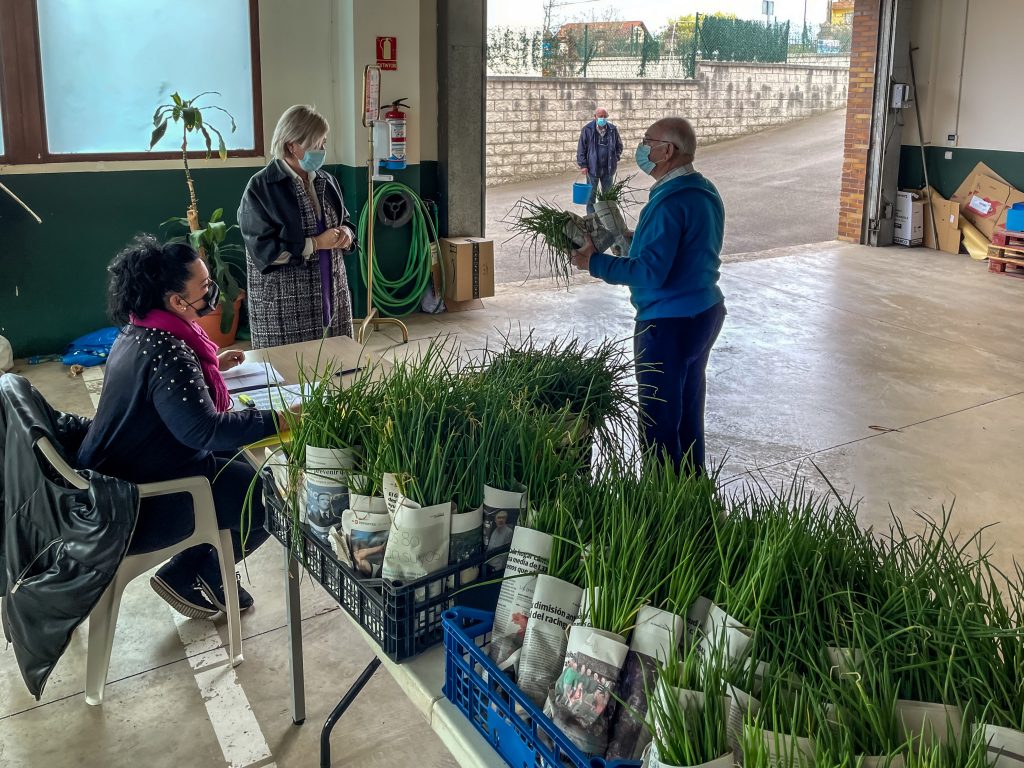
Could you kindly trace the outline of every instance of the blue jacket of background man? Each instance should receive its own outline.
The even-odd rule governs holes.
[[[641,212],[628,255],[623,257],[594,253],[590,260],[590,274],[611,283],[629,286],[637,321],[695,316],[722,301],[723,295],[718,285],[725,217],[724,205],[716,187],[697,172],[672,179],[654,189],[647,204]]]
[[[577,167],[587,167],[589,174],[594,177],[601,178],[602,176],[614,174],[623,150],[623,146],[617,127],[609,121],[606,125],[607,130],[606,135],[609,151],[608,168],[599,168],[598,153],[598,146],[599,136],[595,119],[586,124],[582,129],[577,148]]]

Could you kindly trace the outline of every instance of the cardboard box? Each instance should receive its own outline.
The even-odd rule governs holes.
[[[923,203],[912,191],[898,191],[895,209],[894,243],[906,246],[919,246],[923,243],[924,223]]]
[[[918,191],[923,203],[924,213],[923,222],[924,238],[923,242],[925,247],[943,251],[952,254],[959,254],[961,239],[959,206],[956,202],[944,199],[934,188],[929,188]],[[934,216],[938,237],[937,244],[932,231],[932,220]],[[931,202],[929,206],[929,191]]]
[[[441,259],[445,280],[444,299],[460,302],[494,296],[494,256],[493,241],[489,239],[470,237],[455,237],[440,239]]]
[[[987,238],[991,238],[997,226],[1004,225],[1008,208],[1017,202],[1024,202],[1024,194],[1011,186],[984,163],[979,163],[962,183],[951,199],[960,205],[960,213]]]

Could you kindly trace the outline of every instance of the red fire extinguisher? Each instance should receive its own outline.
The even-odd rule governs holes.
[[[405,98],[400,98],[390,104],[391,109],[385,113],[385,121],[389,125],[390,139],[390,149],[389,156],[384,163],[385,168],[397,170],[406,168],[406,139],[407,125],[406,114],[400,107],[408,107]]]

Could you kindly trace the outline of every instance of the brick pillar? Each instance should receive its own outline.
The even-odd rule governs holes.
[[[841,188],[838,240],[860,243],[865,198],[866,171],[871,134],[880,9],[880,0],[856,0],[853,21],[843,170]]]

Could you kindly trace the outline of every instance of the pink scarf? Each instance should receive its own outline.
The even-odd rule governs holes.
[[[199,360],[204,379],[214,398],[215,405],[217,412],[225,412],[231,409],[231,401],[225,381],[220,371],[217,354],[220,349],[197,323],[188,321],[164,309],[153,309],[143,319],[132,315],[130,319],[133,325],[145,328],[164,331],[180,339],[194,351]]]

